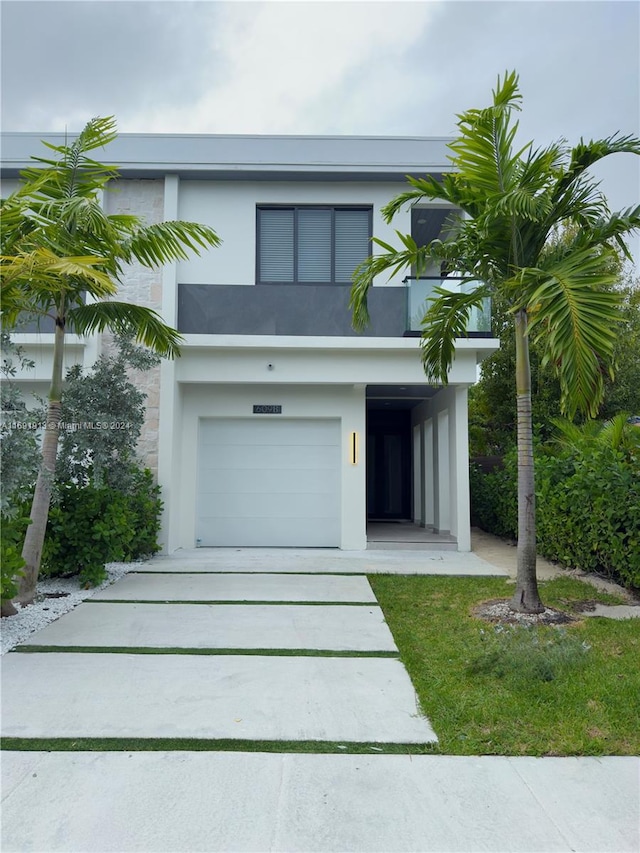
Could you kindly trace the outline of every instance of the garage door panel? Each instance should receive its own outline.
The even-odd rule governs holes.
[[[202,498],[212,495],[257,494],[255,495],[296,494],[309,493],[325,495],[334,499],[338,485],[336,472],[332,470],[296,469],[259,469],[248,472],[243,470],[240,473],[236,470],[225,469],[208,471],[201,478],[200,494]]]
[[[340,525],[337,519],[324,520],[320,524],[308,519],[298,519],[294,528],[286,519],[277,519],[256,516],[245,520],[231,519],[212,519],[202,526],[201,546],[208,543],[224,547],[235,546],[239,544],[245,547],[265,547],[263,531],[266,524],[270,528],[273,537],[278,543],[278,547],[335,547],[340,537]]]
[[[322,469],[335,465],[336,445],[308,446],[289,446],[281,444],[268,446],[263,445],[255,446],[209,446],[206,451],[206,460],[201,470],[218,469],[242,469],[246,470],[284,468],[309,468]]]
[[[208,495],[201,509],[202,516],[245,519],[250,517],[261,516],[272,518],[284,517],[294,519],[309,517],[317,519],[335,517],[335,507],[331,499],[326,495],[300,492],[295,494],[262,495],[250,494],[228,494]]]
[[[225,422],[221,420],[214,424],[204,423],[201,432],[201,445],[253,445],[257,443],[265,445],[277,445],[283,443],[283,437],[286,436],[286,443],[292,445],[314,445],[326,443],[334,443],[336,438],[335,421],[269,420],[252,420],[232,419]]]
[[[209,419],[201,421],[200,429],[196,535],[201,545],[231,546],[334,547],[340,545],[340,425],[338,420],[296,420]]]

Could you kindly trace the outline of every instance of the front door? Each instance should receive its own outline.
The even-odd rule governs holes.
[[[411,427],[410,412],[405,410],[395,411],[372,409],[367,412],[367,514],[368,520],[406,520],[411,518]]]

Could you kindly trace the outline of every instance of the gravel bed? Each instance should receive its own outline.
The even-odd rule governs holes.
[[[128,563],[110,563],[105,566],[109,576],[101,585],[88,589],[80,589],[77,578],[53,578],[40,580],[37,585],[37,591],[34,603],[23,608],[16,604],[19,611],[16,615],[1,618],[1,654],[3,655],[21,643],[31,635],[74,608],[100,590],[108,586],[136,568],[142,562],[130,562]]]
[[[478,605],[473,611],[475,616],[490,622],[514,625],[537,625],[541,624],[554,625],[571,623],[577,621],[566,613],[556,609],[547,607],[542,613],[532,614],[513,611],[509,608],[509,600],[491,600]]]

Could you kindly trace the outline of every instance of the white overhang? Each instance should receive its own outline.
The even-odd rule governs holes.
[[[260,336],[187,335],[182,346],[182,357],[176,361],[176,380],[181,383],[246,383],[270,385],[289,384],[345,385],[362,384],[424,384],[426,380],[419,353],[418,338],[343,338]],[[449,373],[449,381],[453,384],[473,384],[477,379],[477,363],[499,347],[497,339],[462,339],[457,342],[455,358]]]

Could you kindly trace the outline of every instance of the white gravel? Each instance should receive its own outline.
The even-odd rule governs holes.
[[[38,582],[35,602],[23,608],[16,604],[19,611],[16,615],[1,618],[1,654],[3,655],[21,643],[27,638],[64,614],[70,611],[97,592],[118,580],[141,564],[140,562],[131,562],[127,563],[110,563],[105,566],[108,573],[108,579],[98,586],[88,589],[80,588],[77,578],[57,578],[45,579]],[[66,593],[62,598],[49,598],[46,594]]]

